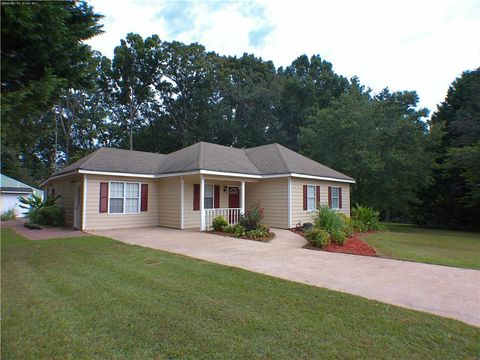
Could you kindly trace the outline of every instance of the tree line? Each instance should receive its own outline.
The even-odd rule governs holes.
[[[235,147],[248,147],[277,142],[355,178],[357,182],[352,188],[352,203],[358,202],[380,209],[385,220],[412,221],[427,225],[460,228],[476,228],[480,213],[480,70],[466,71],[451,85],[445,100],[429,119],[428,109],[418,108],[419,98],[415,91],[391,91],[387,88],[375,94],[357,78],[348,79],[334,72],[331,64],[320,57],[301,55],[284,69],[252,54],[234,57],[206,51],[202,45],[163,41],[155,34],[145,39],[137,34],[128,34],[115,49],[112,60],[82,42],[101,33],[101,16],[85,2],[66,1],[27,5],[2,5],[2,172],[15,178],[36,184],[60,168],[103,146],[167,153],[202,140]]]

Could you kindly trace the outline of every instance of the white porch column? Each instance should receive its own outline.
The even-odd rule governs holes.
[[[240,206],[241,210],[240,210],[242,215],[245,214],[245,181],[241,181],[240,198]]]
[[[205,222],[204,203],[204,194],[205,180],[203,175],[201,175],[200,178],[201,178],[200,189],[200,230],[203,231],[205,230]]]
[[[184,180],[183,176],[181,176],[180,185],[180,194],[181,200],[180,198],[181,203],[180,214],[180,229],[184,230]]]

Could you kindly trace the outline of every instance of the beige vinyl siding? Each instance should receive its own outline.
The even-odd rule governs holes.
[[[86,226],[86,230],[95,230],[139,227],[158,226],[159,220],[159,208],[158,204],[159,194],[158,188],[159,184],[159,180],[142,178],[109,176],[86,175],[88,179],[87,183]],[[121,181],[138,182],[142,184],[148,184],[148,211],[135,214],[117,214],[99,213],[100,182]]]
[[[194,184],[200,184],[200,177],[185,177],[184,180],[184,229],[200,228],[200,211],[193,211],[193,204]]]
[[[80,201],[83,201],[83,176],[73,176],[64,178],[50,182],[47,188],[48,195],[50,195],[53,187],[56,195],[60,195],[59,199],[57,200],[57,204],[63,208],[65,212],[65,225],[69,227],[73,227],[74,223],[74,217],[75,193],[76,187],[80,186],[81,190]],[[82,225],[82,210],[83,206],[80,206],[79,223],[79,229]]]
[[[256,183],[246,183],[246,211],[256,203],[258,203],[260,207],[264,209],[264,224],[271,227],[288,228],[288,178],[269,179],[263,179]]]
[[[306,210],[303,210],[303,185],[320,185],[320,204],[328,204],[328,187],[331,186],[342,187],[342,209],[337,210],[350,217],[350,188],[349,184],[344,183],[314,180],[298,178],[292,178],[291,182],[291,186],[292,226],[295,227],[297,223],[312,222],[312,217],[310,212]]]
[[[181,183],[181,178],[179,177],[160,179],[158,182],[158,215],[159,213],[158,221],[158,225],[161,226],[175,228],[180,228],[181,224]]]

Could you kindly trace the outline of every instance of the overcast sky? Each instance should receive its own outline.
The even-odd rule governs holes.
[[[89,41],[92,46],[108,57],[112,57],[114,47],[130,32],[138,33],[144,37],[157,33],[163,41],[177,40],[186,43],[197,42],[222,55],[241,55],[245,52],[273,61],[277,67],[288,65],[301,54],[318,54],[324,59],[332,63],[335,72],[348,77],[358,75],[362,83],[376,91],[388,86],[391,90],[416,90],[420,97],[420,105],[435,111],[437,104],[444,100],[449,85],[463,71],[480,67],[480,0],[455,1],[451,0],[425,1],[421,0],[381,1],[357,0],[304,1],[300,0],[282,1],[210,1],[92,0],[92,4],[96,12],[103,14],[104,34]]]

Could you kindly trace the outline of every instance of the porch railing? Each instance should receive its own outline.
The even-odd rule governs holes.
[[[217,208],[213,209],[204,209],[205,215],[205,230],[210,231],[213,219],[218,216],[222,216],[228,221],[229,225],[233,225],[237,223],[241,214],[242,208]]]

